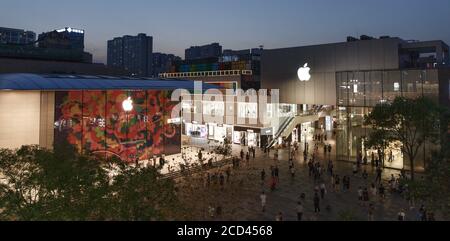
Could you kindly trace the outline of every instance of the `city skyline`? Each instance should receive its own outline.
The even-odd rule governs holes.
[[[405,39],[430,40],[441,39],[450,43],[450,28],[439,28],[435,23],[450,23],[450,15],[446,12],[450,7],[450,2],[443,0],[430,0],[424,5],[423,1],[411,0],[364,2],[353,0],[347,0],[338,2],[325,0],[315,1],[257,1],[253,0],[245,1],[230,0],[225,2],[200,0],[195,2],[165,1],[146,1],[136,0],[131,2],[91,1],[60,1],[57,6],[50,0],[37,1],[20,0],[4,3],[0,13],[0,20],[2,27],[19,28],[36,32],[36,34],[68,26],[86,30],[86,50],[94,55],[94,62],[106,63],[107,40],[126,35],[135,35],[142,32],[154,37],[154,52],[172,53],[184,58],[184,50],[192,46],[218,42],[226,49],[247,49],[263,45],[266,49],[318,44],[332,42],[343,42],[348,35],[358,37],[364,34],[376,37],[388,35]],[[408,11],[403,7],[408,4]]]

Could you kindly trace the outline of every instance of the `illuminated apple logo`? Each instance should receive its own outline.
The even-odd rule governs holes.
[[[310,70],[312,70],[308,67],[308,63],[305,63],[304,66],[299,68],[298,71],[298,77],[302,82],[305,81],[309,81],[311,79]]]
[[[124,100],[122,104],[122,108],[123,106],[124,111],[129,112],[133,110],[133,100],[132,102],[131,97],[128,97],[128,99]]]

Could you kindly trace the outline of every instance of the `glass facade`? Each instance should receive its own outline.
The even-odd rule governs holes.
[[[370,150],[364,146],[364,139],[370,132],[370,128],[364,125],[364,118],[371,110],[377,104],[394,100],[396,97],[401,96],[408,98],[416,98],[421,96],[425,96],[438,102],[439,100],[438,70],[400,70],[378,71],[363,71],[341,72],[336,73],[336,86],[338,102],[337,117],[337,128],[336,132],[337,144],[337,160],[345,160],[356,161],[358,157],[362,159],[366,156],[370,164],[372,157],[378,155],[377,150]],[[400,150],[401,143],[391,143],[390,150],[386,151],[384,159],[385,161],[384,165],[388,167],[399,168],[409,168],[409,162],[405,160]],[[433,146],[426,144],[416,160],[416,165],[419,169],[424,167],[425,163],[430,157],[430,150]]]

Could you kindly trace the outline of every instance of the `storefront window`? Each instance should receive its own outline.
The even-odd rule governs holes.
[[[242,103],[238,103],[238,117],[241,118],[249,118],[256,119],[258,116],[258,112],[257,107],[258,109],[257,103],[250,103],[240,102]]]
[[[224,102],[218,101],[203,101],[203,113],[204,115],[217,116],[224,116]]]
[[[439,97],[438,90],[438,75],[436,70],[407,70],[403,71],[372,71],[350,72],[341,72],[336,74],[336,88],[338,96],[337,125],[336,131],[337,147],[337,158],[341,160],[347,160],[356,161],[357,157],[363,158],[366,155],[370,163],[373,153],[378,156],[378,150],[374,150],[368,149],[365,145],[364,140],[370,133],[371,129],[364,125],[364,117],[370,113],[372,107],[380,103],[392,101],[399,96],[403,96],[407,98],[417,98],[421,96],[425,96],[437,101]],[[391,143],[385,154],[384,161],[384,165],[388,167],[399,168],[409,168],[409,164],[400,150],[401,143]],[[428,143],[421,148],[418,160],[415,161],[417,169],[423,168],[425,162],[431,158],[429,154],[435,147]]]

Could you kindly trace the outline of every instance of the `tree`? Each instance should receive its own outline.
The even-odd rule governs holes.
[[[215,152],[217,154],[222,155],[226,158],[230,156],[232,153],[232,145],[231,141],[227,138],[224,138],[224,141],[220,146],[216,147]]]
[[[436,103],[424,97],[416,99],[409,99],[401,97],[397,97],[393,102],[380,104],[374,107],[373,111],[365,117],[365,124],[371,126],[372,130],[368,138],[369,147],[386,147],[389,142],[398,141],[401,143],[401,150],[408,158],[411,170],[411,179],[414,179],[414,173],[415,161],[421,147],[427,142],[436,142],[439,138],[439,121],[441,116],[442,110]]]
[[[429,210],[439,211],[443,218],[447,221],[450,217],[450,143],[446,142],[442,147],[444,151],[439,153],[435,153],[425,172],[424,177],[419,180],[408,182],[413,196],[427,206],[428,211]]]
[[[156,220],[176,218],[183,209],[178,201],[174,180],[166,179],[153,167],[140,169],[129,166],[119,161],[115,160],[108,162],[96,158],[78,154],[72,146],[60,145],[55,147],[55,151],[46,150],[35,146],[25,146],[16,151],[0,149],[0,220],[62,220],[66,221],[77,220]]]
[[[172,179],[164,178],[154,167],[138,168],[131,167],[123,163],[116,163],[119,171],[111,186],[111,191],[108,195],[107,199],[110,203],[110,209],[111,211],[110,220],[136,220],[140,221],[163,220],[169,220],[179,218],[183,216],[185,210],[179,201],[177,196],[175,184]]]

